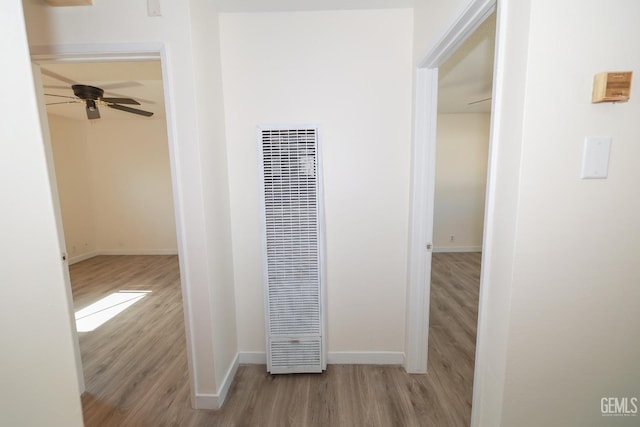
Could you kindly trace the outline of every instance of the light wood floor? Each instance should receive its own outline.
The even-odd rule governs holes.
[[[446,427],[469,426],[470,417],[480,261],[480,254],[434,254],[433,265],[430,329],[429,375],[407,375],[401,367],[330,365],[324,374],[270,376],[263,365],[249,365],[240,367],[223,408],[216,412],[191,409],[190,402],[183,318],[177,256],[121,256],[97,257],[71,266],[72,287],[77,310],[114,291],[125,289],[152,290],[149,295],[94,331],[79,334],[87,390],[82,398],[85,426],[311,426],[425,426]]]

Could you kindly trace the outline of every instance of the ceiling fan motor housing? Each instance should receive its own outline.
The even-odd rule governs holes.
[[[104,93],[103,89],[92,86],[76,84],[72,86],[75,96],[83,100],[97,100],[102,98]]]

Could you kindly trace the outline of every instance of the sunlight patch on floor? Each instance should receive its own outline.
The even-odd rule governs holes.
[[[89,332],[94,330],[143,298],[152,291],[136,291],[123,290],[113,293],[80,310],[75,313],[77,332]]]

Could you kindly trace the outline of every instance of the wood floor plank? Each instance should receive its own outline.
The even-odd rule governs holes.
[[[468,426],[470,422],[480,264],[480,254],[433,254],[430,325],[429,374],[408,376],[400,366],[332,365],[323,374],[269,375],[262,365],[240,366],[223,407],[220,411],[193,410],[190,406],[190,393],[178,261],[176,256],[101,256],[70,266],[75,309],[82,308],[111,293],[120,290],[151,290],[146,297],[94,331],[79,334],[87,390],[82,397],[85,425],[89,427],[168,426],[291,427],[376,426],[456,427]]]

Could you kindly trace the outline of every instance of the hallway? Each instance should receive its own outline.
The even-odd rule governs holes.
[[[109,256],[97,257],[71,266],[71,277],[76,308],[81,308],[117,290],[152,290],[149,295],[94,331],[79,334],[87,389],[82,399],[86,427],[125,426],[379,426],[410,426],[459,427],[469,426],[472,394],[480,257],[478,253],[438,253],[433,256],[429,362],[429,373],[425,375],[407,375],[401,366],[330,365],[324,374],[271,376],[262,365],[241,365],[223,408],[217,412],[191,409],[177,256]]]

